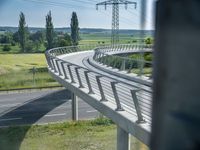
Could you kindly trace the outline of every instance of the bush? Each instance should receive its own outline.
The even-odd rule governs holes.
[[[30,40],[26,43],[26,47],[25,47],[27,51],[28,52],[32,52],[34,48],[34,44],[32,40],[31,42]]]
[[[58,47],[70,46],[71,44],[71,42],[64,39],[60,39],[62,40],[58,41]]]
[[[16,46],[16,44],[13,40],[11,43],[11,46]]]
[[[132,40],[132,43],[137,43],[137,40]]]
[[[115,123],[111,120],[107,118],[103,117],[100,117],[96,119],[91,122],[91,123],[93,126],[98,125],[106,126],[114,124]]]
[[[153,39],[150,37],[149,37],[145,39],[145,43],[146,45],[150,45],[153,44]]]
[[[8,51],[12,50],[11,49],[10,45],[4,45],[3,50],[4,51],[8,52]]]
[[[145,53],[144,55],[144,59],[147,61],[152,61],[153,60],[153,56],[152,53]]]

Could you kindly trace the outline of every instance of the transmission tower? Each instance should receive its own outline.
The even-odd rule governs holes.
[[[134,4],[135,6],[135,10],[137,5],[137,4],[138,3],[129,1],[123,0],[110,0],[102,2],[96,4],[96,8],[98,11],[98,6],[103,5],[105,6],[105,10],[107,9],[107,5],[112,5],[112,27],[111,42],[112,45],[119,43],[119,5],[123,5],[121,4],[125,5],[125,9],[129,8],[128,7],[128,4]]]

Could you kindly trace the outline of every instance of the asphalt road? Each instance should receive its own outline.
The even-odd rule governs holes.
[[[6,94],[0,94],[0,127],[10,126],[17,125],[42,124],[55,122],[59,122],[69,120],[71,120],[71,95],[69,91],[65,90],[53,90],[49,91],[29,92],[24,93]],[[79,119],[83,120],[85,119],[89,119],[97,117],[100,114],[90,106],[83,101],[79,99]]]

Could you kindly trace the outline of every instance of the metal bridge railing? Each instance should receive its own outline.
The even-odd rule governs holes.
[[[138,75],[142,75],[140,74],[147,76],[152,77],[152,62],[150,61],[146,61],[143,56],[145,52],[152,52],[152,45],[133,45],[123,44],[125,45],[121,45],[109,46],[99,47],[95,49],[95,53],[93,59],[98,62],[109,67],[115,68],[120,70],[121,71],[125,71],[128,73],[134,73]],[[122,54],[126,54],[129,53],[134,53],[139,54],[139,58],[136,59],[122,56],[119,55]]]
[[[49,70],[67,82],[68,82],[80,89],[84,89],[85,94],[91,95],[95,95],[100,98],[98,99],[100,102],[104,102],[108,101],[116,105],[116,111],[126,111],[138,118],[136,123],[143,123],[146,121],[150,123],[151,121],[151,103],[148,99],[149,98],[151,102],[151,88],[147,87],[145,91],[140,89],[136,86],[131,86],[126,84],[122,82],[107,76],[103,76],[98,73],[71,63],[58,58],[59,54],[60,55],[66,54],[74,52],[82,51],[81,47],[76,47],[73,46],[69,47],[64,47],[56,48],[46,51],[45,55],[48,64]],[[104,46],[104,51],[108,51],[109,46]],[[117,45],[118,49],[122,49],[123,45]]]

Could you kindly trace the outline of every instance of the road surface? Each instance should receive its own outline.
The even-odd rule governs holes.
[[[65,90],[52,90],[50,91],[28,92],[24,93],[6,94],[0,94],[0,127],[10,126],[15,125],[40,124],[58,122],[67,120],[71,120],[71,95],[69,91]],[[79,118],[82,119],[89,119],[97,117],[99,113],[90,106],[83,101],[79,99]]]

